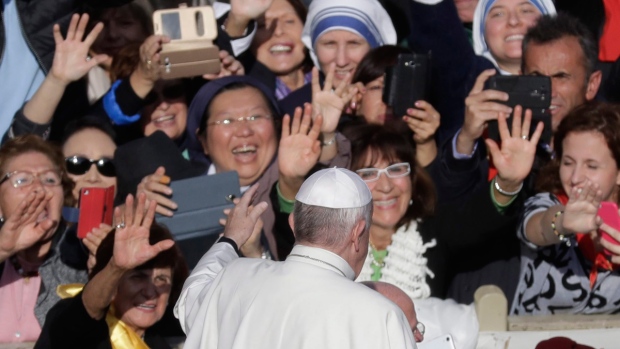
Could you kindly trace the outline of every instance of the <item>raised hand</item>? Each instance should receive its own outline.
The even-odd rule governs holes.
[[[484,90],[484,84],[489,77],[495,75],[495,70],[484,70],[478,77],[473,87],[465,101],[466,108],[463,126],[457,138],[456,144],[458,153],[469,154],[473,151],[476,140],[480,138],[485,128],[486,123],[490,120],[497,120],[500,112],[508,115],[512,112],[511,108],[495,101],[508,101],[508,94],[500,91],[492,90]]]
[[[349,86],[351,79],[350,73],[340,83],[334,90],[333,87],[333,81],[335,73],[335,64],[331,64],[327,73],[323,88],[321,90],[319,79],[318,69],[315,67],[312,71],[312,109],[313,121],[318,115],[322,115],[323,119],[321,130],[323,134],[330,134],[330,138],[336,130],[342,113],[353,97],[357,92],[357,85]]]
[[[561,216],[561,222],[563,231],[567,233],[588,233],[597,230],[603,221],[597,216],[602,198],[602,192],[598,184],[594,183],[587,179],[582,187],[574,186],[569,194],[569,199],[565,207],[564,212]]]
[[[229,36],[234,37],[242,37],[250,21],[258,18],[263,15],[272,4],[273,0],[230,0],[231,9],[225,22],[224,27]]]
[[[530,172],[533,164],[537,145],[543,130],[543,123],[539,122],[530,140],[528,135],[532,117],[529,109],[525,112],[525,116],[522,123],[522,110],[521,106],[516,106],[512,121],[512,134],[510,133],[505,116],[501,112],[498,121],[498,125],[501,142],[501,150],[495,141],[488,139],[485,141],[491,154],[494,164],[498,171],[496,180],[500,187],[508,191],[512,191],[512,188],[518,188]]]
[[[163,43],[170,43],[170,38],[163,35],[151,35],[143,42],[139,49],[140,55],[140,61],[138,69],[144,79],[149,81],[153,84],[160,78],[161,72],[159,68],[160,64],[160,54]]]
[[[114,239],[114,246],[112,260],[115,266],[124,270],[130,270],[143,264],[174,245],[174,241],[169,239],[161,241],[151,246],[149,242],[150,228],[153,221],[156,207],[156,203],[152,201],[145,211],[146,194],[139,194],[137,205],[134,210],[134,198],[130,193],[126,200],[124,212],[121,212],[120,208],[116,208],[114,213],[115,217],[115,222],[121,222],[116,228]]]
[[[103,240],[113,228],[113,227],[102,222],[99,227],[95,227],[92,231],[88,233],[82,241],[87,248],[89,252],[89,256],[87,262],[87,266],[89,273],[96,264],[96,253],[99,246]]]
[[[79,15],[75,13],[71,19],[67,33],[66,38],[62,37],[60,26],[56,23],[53,28],[53,34],[56,46],[50,75],[56,80],[66,86],[68,84],[81,78],[88,73],[90,69],[108,59],[108,55],[100,54],[89,57],[89,51],[90,47],[103,29],[103,23],[98,23],[84,39],[85,30],[89,19],[88,14]]]
[[[262,213],[268,208],[268,204],[265,202],[261,202],[254,206],[251,206],[254,197],[258,188],[259,184],[257,183],[245,192],[241,199],[229,213],[223,236],[232,239],[239,246],[243,246],[250,238],[255,231],[256,226]]]
[[[440,124],[440,115],[430,103],[423,100],[415,102],[415,106],[420,109],[413,108],[409,108],[406,115],[401,118],[405,121],[414,134],[413,139],[416,144],[425,144],[434,141],[434,136]]]
[[[137,188],[137,194],[144,193],[149,201],[155,201],[157,204],[156,212],[166,216],[173,216],[173,211],[178,207],[176,203],[167,197],[172,194],[172,189],[167,185],[170,181],[169,177],[165,175],[165,168],[160,166],[154,174],[144,177]]]
[[[58,225],[58,221],[54,221],[49,218],[37,223],[38,218],[53,197],[54,193],[42,190],[32,190],[22,201],[13,213],[6,220],[0,231],[0,262],[20,251],[24,250],[32,246],[45,237],[51,237]]]
[[[264,225],[262,220],[263,219],[259,218],[249,239],[241,246],[239,248],[243,256],[253,258],[261,258],[264,250],[260,239],[262,231]],[[219,219],[219,223],[226,226],[229,215],[230,215],[231,209],[225,209],[224,212],[226,218]],[[239,204],[240,200],[239,198],[234,199],[234,204]]]
[[[213,80],[221,77],[230,76],[240,76],[245,75],[245,73],[243,65],[225,50],[219,50],[220,66],[220,72],[217,74],[204,74],[202,78],[209,80]]]
[[[296,108],[293,118],[292,123],[288,114],[284,116],[282,126],[282,133],[279,145],[278,156],[278,164],[281,177],[282,176],[295,178],[299,177],[303,178],[317,162],[321,151],[319,137],[323,119],[319,113],[312,123],[312,105],[305,103],[302,116],[302,108]]]

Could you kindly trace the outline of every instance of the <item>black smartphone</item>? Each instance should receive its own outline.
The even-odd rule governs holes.
[[[508,93],[509,97],[508,101],[496,101],[513,108],[518,105],[523,106],[523,115],[528,108],[532,111],[532,120],[530,128],[529,135],[531,137],[538,123],[542,121],[544,125],[543,133],[541,136],[539,143],[550,144],[552,134],[551,125],[551,117],[549,110],[551,99],[551,81],[549,77],[543,76],[532,76],[520,75],[518,76],[493,76],[488,79],[485,84],[485,89],[491,89],[501,91]],[[488,132],[489,138],[498,141],[500,139],[497,120],[493,120],[488,122]],[[508,119],[508,126],[510,130],[512,126],[511,119]]]
[[[430,54],[399,54],[396,65],[386,69],[382,98],[384,103],[392,108],[395,119],[399,119],[406,114],[406,110],[413,107],[416,101],[426,99],[428,75],[430,71]]]

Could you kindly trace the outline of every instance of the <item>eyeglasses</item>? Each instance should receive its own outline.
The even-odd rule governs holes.
[[[210,126],[214,125],[231,126],[239,123],[244,121],[248,122],[252,124],[266,121],[272,119],[272,115],[262,114],[256,114],[254,115],[236,118],[228,118],[221,120],[213,121],[206,124]]]
[[[89,159],[85,157],[81,156],[72,156],[65,159],[67,169],[68,173],[75,175],[82,175],[88,172],[93,164],[95,164],[98,171],[101,175],[108,177],[112,177],[116,176],[115,166],[112,159],[106,158],[102,158],[97,160]]]
[[[411,164],[403,162],[404,163],[398,163],[388,166],[385,169],[371,168],[360,169],[355,172],[366,182],[372,182],[377,181],[382,173],[385,173],[387,177],[392,178],[398,178],[406,176],[411,172],[410,165]]]
[[[15,171],[8,173],[6,173],[0,181],[0,185],[9,180],[11,184],[14,188],[21,188],[26,187],[34,183],[35,179],[37,177],[42,185],[52,187],[61,185],[62,181],[61,178],[61,174],[53,170],[46,170],[46,171],[38,173],[31,172],[27,171]]]

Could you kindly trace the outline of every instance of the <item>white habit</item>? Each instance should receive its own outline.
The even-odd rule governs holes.
[[[238,258],[231,244],[218,242],[202,258],[184,285],[182,293],[175,307],[175,313],[187,335],[186,348],[286,349],[295,348],[383,348],[416,348],[411,329],[404,314],[396,305],[368,287],[354,282],[355,273],[344,259],[326,250],[306,246],[296,245],[285,262],[277,262],[258,259]]]

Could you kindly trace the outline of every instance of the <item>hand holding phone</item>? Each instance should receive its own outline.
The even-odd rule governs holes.
[[[552,134],[551,125],[551,117],[549,110],[551,99],[551,82],[549,77],[543,76],[496,76],[489,77],[485,84],[485,89],[490,89],[505,92],[509,95],[508,101],[496,101],[513,108],[518,105],[522,106],[524,111],[528,109],[532,110],[532,119],[529,134],[530,138],[538,124],[541,120],[544,125],[543,133],[539,141],[545,144],[550,144]],[[489,121],[488,126],[488,130],[489,138],[499,141],[499,133],[497,121]],[[508,122],[509,129],[510,131],[512,122]]]
[[[112,225],[113,212],[114,208],[114,199],[115,187],[111,186],[107,188],[93,188],[95,187],[82,188],[80,192],[79,211],[78,230],[77,234],[80,239],[85,238],[87,234],[102,223]]]
[[[618,208],[616,203],[606,201],[601,203],[601,205],[598,211],[598,216],[602,219],[604,223],[613,228],[620,231],[620,216],[618,212]],[[611,243],[615,245],[620,245],[620,243],[611,236],[606,232],[602,230],[598,230],[602,238]],[[612,255],[612,253],[605,248],[604,253],[607,255]]]
[[[399,54],[395,66],[387,68],[385,78],[382,98],[385,104],[392,107],[394,118],[399,119],[406,114],[406,110],[413,107],[416,101],[425,99],[427,87],[427,75],[430,70],[430,55],[410,53],[412,54]]]

